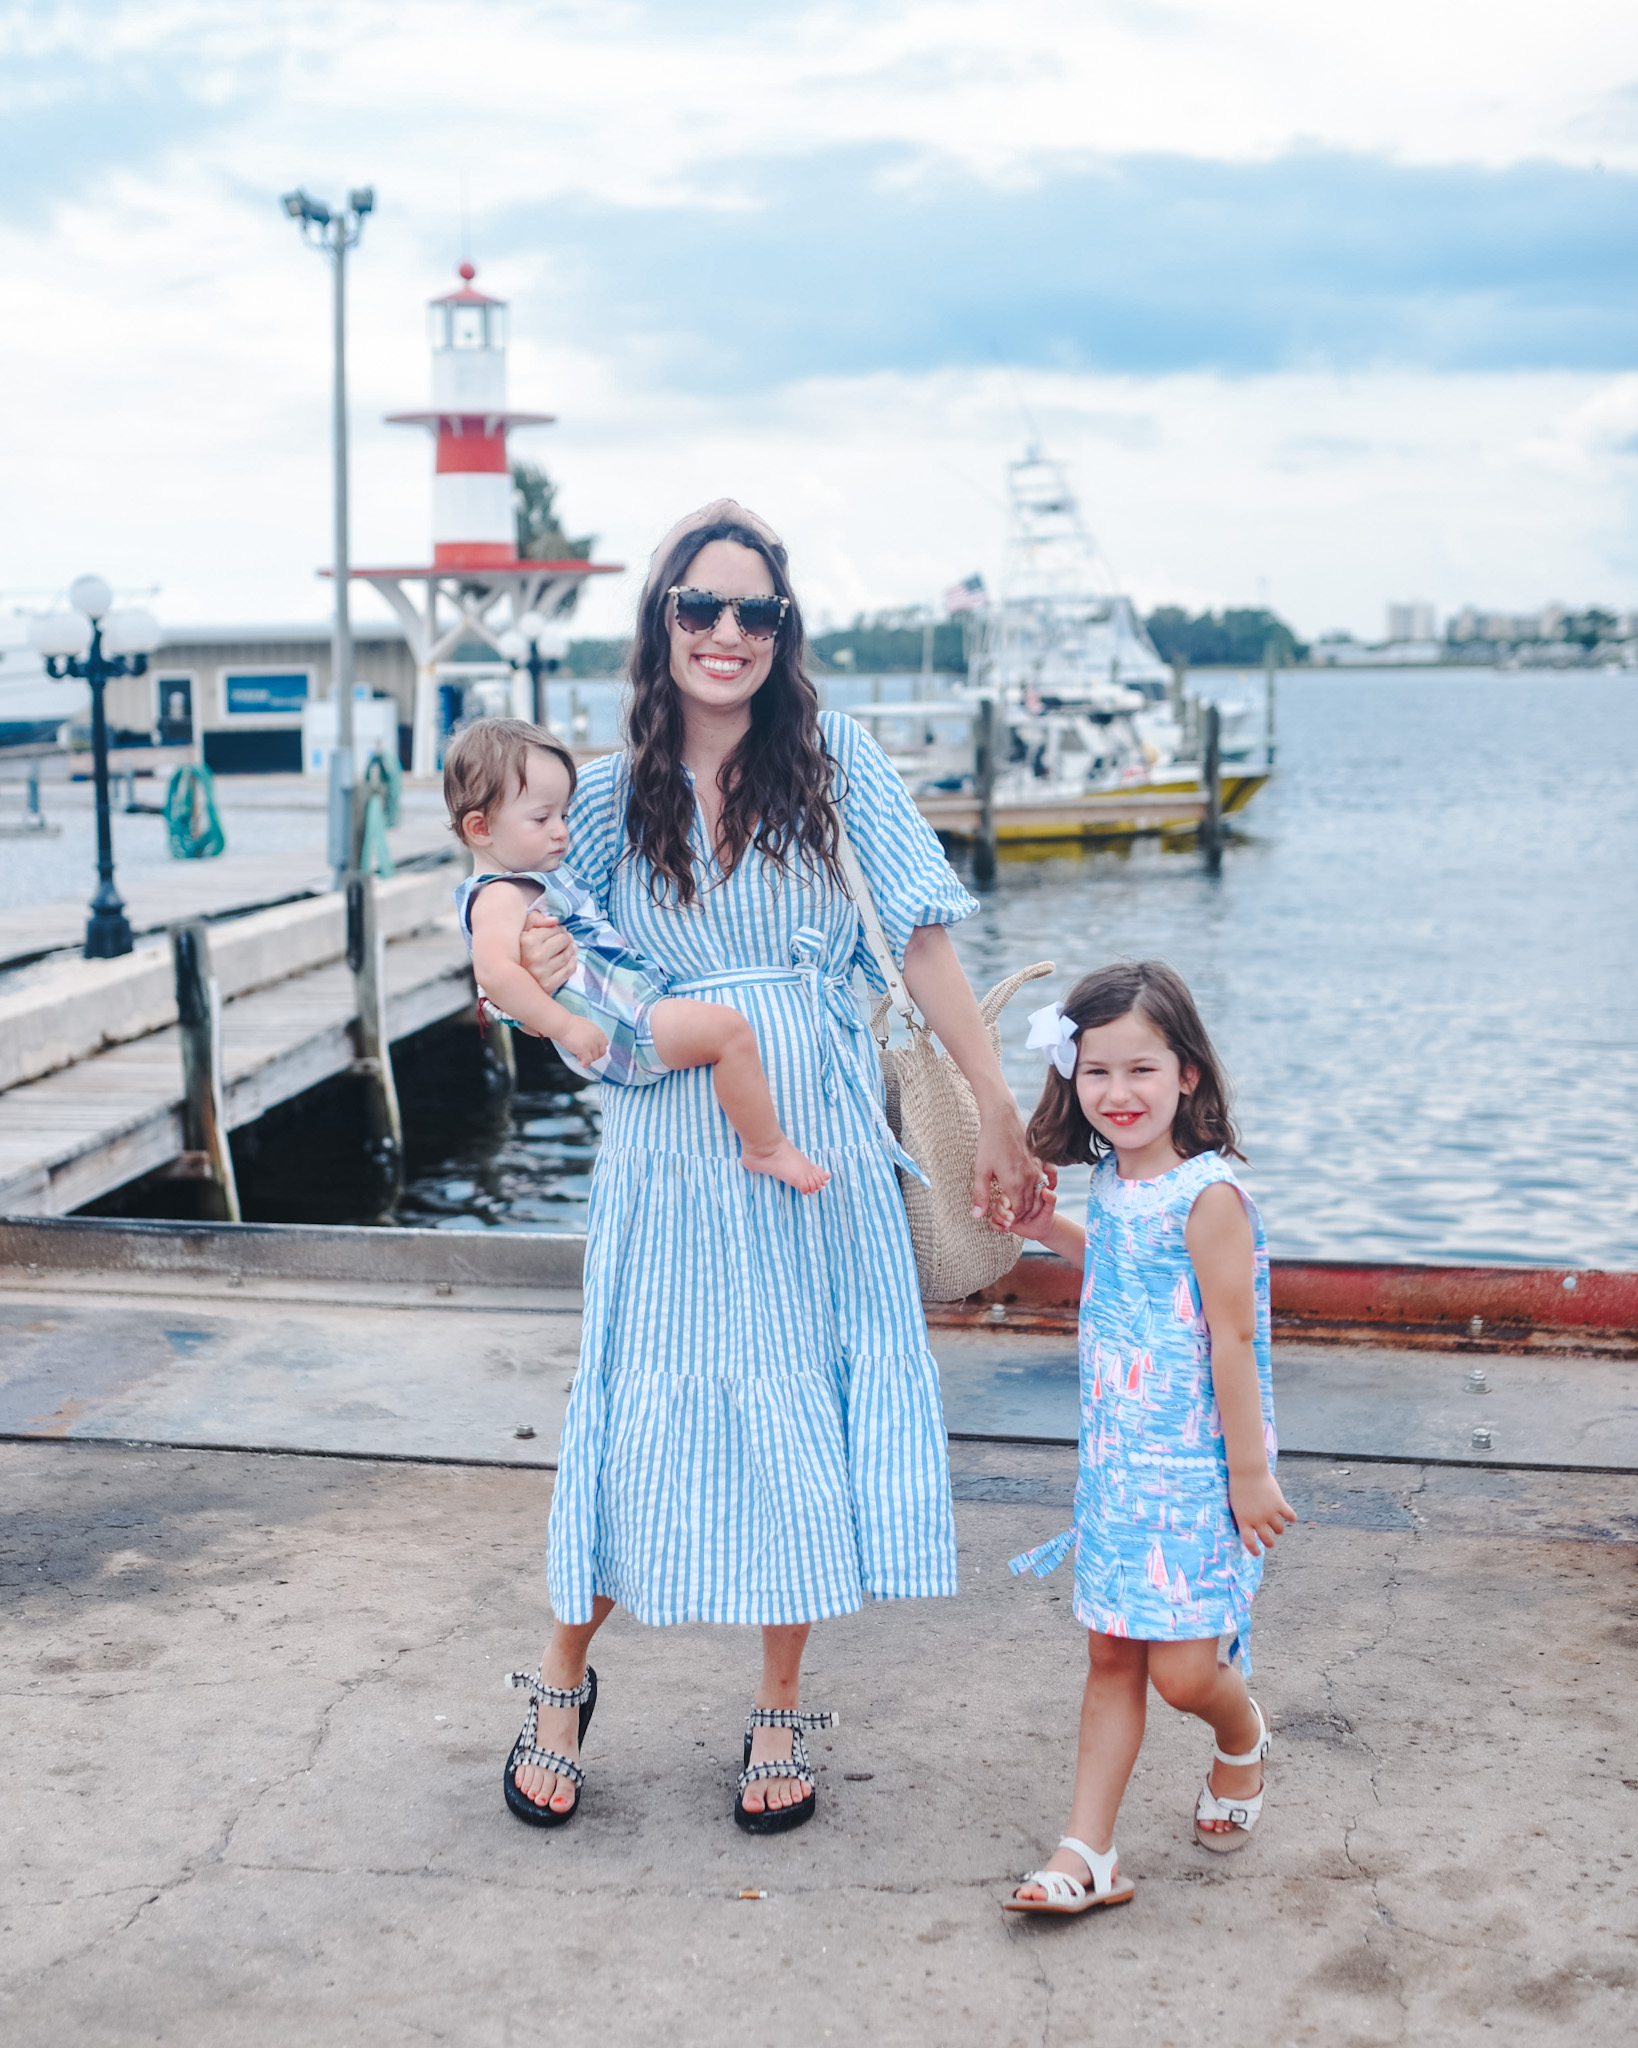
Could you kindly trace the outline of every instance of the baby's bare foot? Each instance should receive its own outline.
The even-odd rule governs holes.
[[[774,1177],[804,1194],[816,1193],[827,1184],[832,1175],[805,1156],[786,1138],[781,1137],[777,1144],[765,1150],[755,1150],[742,1142],[741,1161],[746,1170]]]

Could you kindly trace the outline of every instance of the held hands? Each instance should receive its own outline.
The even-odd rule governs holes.
[[[993,1106],[982,1106],[972,1194],[972,1216],[1003,1232],[1014,1229],[1013,1218],[1030,1216],[1044,1174],[1049,1188],[1056,1183],[1056,1170],[1041,1166],[1030,1153],[1025,1142],[1023,1124],[1016,1105],[1009,1093]]]
[[[1230,1507],[1245,1548],[1254,1556],[1262,1556],[1272,1547],[1276,1539],[1295,1526],[1297,1518],[1287,1502],[1274,1476],[1264,1464],[1261,1470],[1237,1475],[1232,1469],[1229,1478]]]

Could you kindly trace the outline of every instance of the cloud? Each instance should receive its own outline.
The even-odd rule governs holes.
[[[1615,369],[1638,357],[1638,311],[1613,252],[1629,241],[1638,213],[1638,176],[1541,163],[1502,168],[1409,165],[1314,147],[1251,164],[1162,155],[1045,161],[1003,181],[923,152],[878,145],[829,149],[801,158],[734,159],[693,175],[675,204],[617,206],[586,195],[500,210],[485,226],[497,253],[528,255],[549,278],[551,317],[576,341],[637,348],[671,379],[697,388],[766,387],[807,376],[926,370],[996,361],[1098,371],[1263,373],[1274,369],[1409,364],[1440,370]]]

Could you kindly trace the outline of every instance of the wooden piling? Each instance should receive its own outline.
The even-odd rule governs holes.
[[[1206,807],[1200,830],[1200,841],[1207,871],[1216,874],[1221,868],[1223,838],[1221,768],[1221,716],[1216,702],[1204,706],[1204,753],[1202,771]]]
[[[974,726],[975,740],[974,785],[979,807],[978,833],[974,843],[973,860],[975,878],[983,885],[992,881],[996,873],[997,847],[994,795],[997,732],[999,723],[994,698],[986,696],[978,701]]]
[[[395,1182],[402,1176],[403,1147],[401,1117],[391,1063],[386,1004],[384,940],[376,914],[375,883],[372,876],[354,875],[347,882],[347,963],[353,977],[356,1013],[353,1029],[356,1056],[353,1070],[363,1083],[368,1144],[383,1174]]]
[[[1272,638],[1265,642],[1264,659],[1265,703],[1265,750],[1267,767],[1272,770],[1276,757],[1276,673],[1278,648]]]
[[[227,1128],[224,1101],[221,1032],[222,1001],[219,982],[211,971],[207,926],[197,921],[172,927],[171,941],[183,1074],[183,1156],[177,1167],[183,1172],[206,1182],[207,1221],[240,1222],[241,1212]]]
[[[509,1096],[515,1092],[517,1079],[516,1049],[511,1026],[497,1021],[490,1021],[485,1025],[482,1036],[485,1087],[496,1096]]]

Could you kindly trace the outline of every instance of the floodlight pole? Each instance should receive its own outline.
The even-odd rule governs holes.
[[[349,241],[345,212],[332,216],[329,239],[334,271],[333,364],[333,560],[335,595],[332,656],[332,698],[336,706],[337,728],[330,783],[330,856],[338,887],[344,887],[349,873],[357,867],[354,677],[354,653],[350,622],[350,563],[349,486],[345,341],[346,253],[359,240],[356,228]]]
[[[333,268],[333,483],[335,607],[332,642],[332,701],[336,708],[336,737],[330,761],[329,804],[329,855],[337,888],[343,888],[358,864],[359,828],[355,759],[354,652],[350,621],[350,555],[345,335],[347,254],[360,241],[364,217],[374,209],[374,188],[365,187],[350,192],[346,204],[333,209],[300,191],[285,195],[281,203],[289,216],[299,222],[305,240],[327,253]]]

